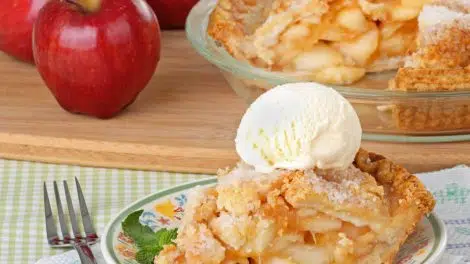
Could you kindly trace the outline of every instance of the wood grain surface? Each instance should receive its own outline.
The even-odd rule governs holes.
[[[17,61],[0,53],[0,156],[4,158],[109,167],[201,173],[214,173],[217,168],[229,166],[237,161],[233,140],[238,123],[246,107],[245,103],[235,95],[216,68],[208,63],[191,48],[182,31],[164,32],[162,58],[154,78],[132,106],[117,117],[109,120],[101,120],[84,116],[71,114],[61,109],[42,81],[34,67]],[[364,142],[363,146],[369,150],[385,155],[415,172],[444,168],[463,163],[470,163],[470,142],[435,144],[398,144],[374,142]]]

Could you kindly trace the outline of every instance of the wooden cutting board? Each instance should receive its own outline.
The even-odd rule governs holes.
[[[0,156],[4,158],[96,166],[203,173],[214,173],[216,169],[234,164],[237,160],[233,140],[238,123],[246,107],[243,101],[235,95],[216,68],[208,63],[191,48],[182,31],[163,32],[163,43],[162,58],[154,78],[132,106],[117,117],[109,120],[100,120],[84,116],[71,114],[62,110],[44,85],[39,75],[33,66],[19,62],[0,53]],[[470,163],[470,143],[422,144],[397,144],[374,142],[365,142],[364,147],[390,157],[413,171],[425,171],[452,166],[461,163]]]

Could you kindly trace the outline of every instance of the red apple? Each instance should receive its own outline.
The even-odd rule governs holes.
[[[158,19],[161,29],[180,29],[184,28],[186,19],[189,13],[192,8],[199,0],[147,0],[148,4],[152,7]]]
[[[34,62],[32,50],[32,35],[33,25],[39,11],[48,0],[0,0],[0,50],[21,60],[32,63]]]
[[[110,118],[132,103],[148,83],[154,73],[160,57],[160,33],[157,19],[148,4],[143,0],[52,0],[43,7],[38,16],[33,33],[33,48],[35,60],[38,70],[46,84],[62,107],[71,112],[86,114],[102,118]]]

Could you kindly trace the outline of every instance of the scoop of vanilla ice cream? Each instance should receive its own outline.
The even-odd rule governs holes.
[[[334,89],[315,83],[292,83],[279,86],[266,92],[253,102],[244,115],[240,123],[235,141],[238,154],[244,162],[253,166],[259,172],[270,172],[276,169],[306,169],[317,167],[322,169],[337,168],[345,168],[351,164],[360,146],[362,131],[359,119],[351,104]]]

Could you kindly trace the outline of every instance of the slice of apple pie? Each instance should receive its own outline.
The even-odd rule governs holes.
[[[250,165],[243,163],[231,170],[220,173],[218,184],[212,187],[195,189],[191,194],[175,245],[167,246],[155,259],[155,264],[230,264],[255,264],[370,263],[392,263],[401,245],[424,215],[431,211],[435,203],[431,195],[417,178],[385,158],[361,149],[357,154],[353,163],[345,169],[275,170],[269,173],[258,172]]]

